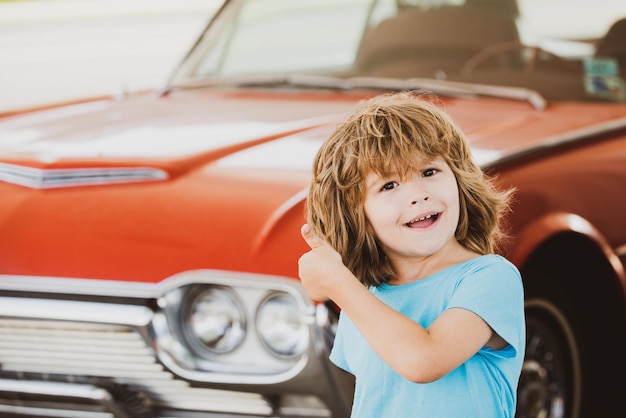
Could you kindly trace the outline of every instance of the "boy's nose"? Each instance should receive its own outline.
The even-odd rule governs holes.
[[[427,201],[429,198],[429,192],[425,184],[422,183],[419,178],[413,178],[410,182],[409,187],[405,189],[408,194],[409,192],[409,196],[411,202],[411,206],[413,206],[420,202]]]
[[[423,198],[415,200],[412,201],[411,205],[413,205],[417,204],[420,200],[426,201],[430,198],[428,196],[424,196]]]

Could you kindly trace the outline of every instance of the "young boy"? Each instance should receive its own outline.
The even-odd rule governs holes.
[[[525,337],[523,286],[518,269],[493,251],[501,235],[500,218],[507,209],[511,190],[499,191],[475,163],[463,134],[440,108],[416,94],[406,92],[379,96],[364,102],[324,143],[316,155],[307,203],[307,222],[301,231],[311,249],[299,259],[299,276],[311,298],[319,301],[331,299],[342,309],[331,359],[337,365],[357,377],[351,417],[392,418],[494,418],[513,417],[516,409],[516,391],[524,355]]]

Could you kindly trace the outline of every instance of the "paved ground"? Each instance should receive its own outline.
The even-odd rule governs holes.
[[[27,0],[12,2],[0,2],[0,112],[10,110],[33,107],[55,102],[97,95],[115,94],[125,90],[135,90],[156,87],[162,84],[209,19],[212,13],[219,4],[220,0]]]

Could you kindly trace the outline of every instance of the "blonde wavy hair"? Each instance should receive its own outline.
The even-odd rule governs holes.
[[[434,97],[411,92],[402,92],[377,96],[360,103],[356,111],[341,124],[322,145],[314,159],[312,181],[309,188],[306,206],[307,221],[313,230],[339,252],[345,264],[365,286],[377,286],[394,278],[395,274],[393,267],[381,248],[364,211],[364,180],[371,171],[385,178],[394,167],[405,177],[417,169],[416,162],[425,159],[443,158],[454,172],[459,190],[460,217],[455,236],[461,245],[480,254],[493,253],[500,239],[504,237],[500,221],[504,212],[508,210],[512,190],[497,190],[492,179],[485,175],[472,158],[471,151],[463,133],[441,108],[433,101]]]

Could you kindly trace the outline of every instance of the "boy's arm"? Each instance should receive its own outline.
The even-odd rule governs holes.
[[[305,225],[302,230],[303,237],[312,249],[299,259],[299,275],[304,287],[312,299],[319,300],[333,299],[351,320],[375,352],[391,367],[402,376],[414,382],[424,383],[439,379],[457,367],[472,356],[492,338],[493,332],[484,320],[469,310],[458,308],[448,309],[426,329],[414,321],[389,307],[374,296],[357,279],[342,262],[341,257],[331,246],[315,234]]]

